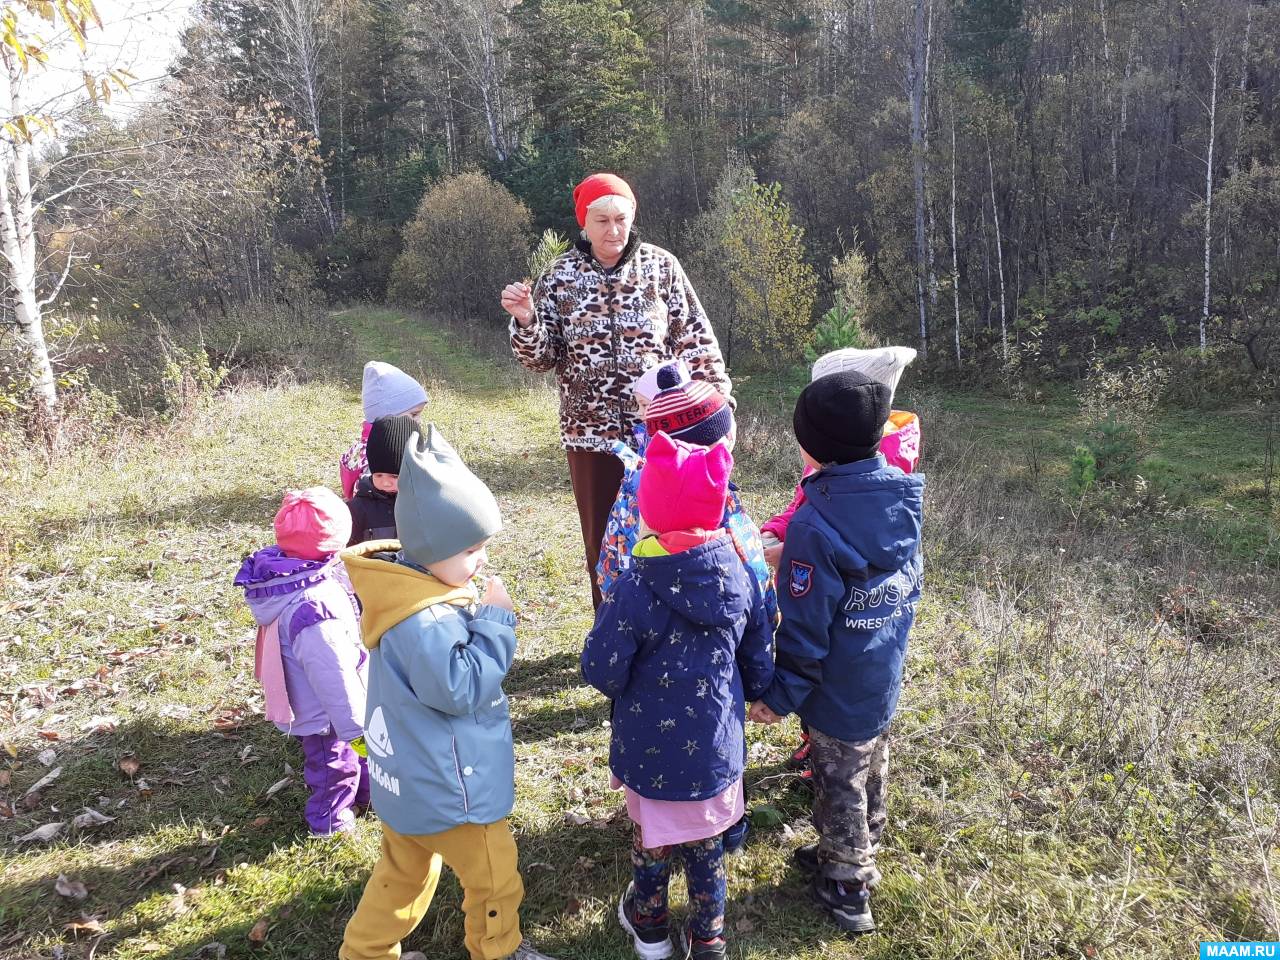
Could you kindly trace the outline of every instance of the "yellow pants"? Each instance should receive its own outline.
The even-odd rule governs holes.
[[[339,954],[340,960],[398,960],[401,940],[414,930],[427,912],[438,883],[441,860],[457,874],[464,892],[465,944],[472,960],[499,960],[513,953],[521,941],[518,910],[525,890],[517,868],[516,842],[505,818],[489,825],[465,824],[431,835],[402,835],[383,824],[381,856],[368,881],[358,907],[347,925]]]

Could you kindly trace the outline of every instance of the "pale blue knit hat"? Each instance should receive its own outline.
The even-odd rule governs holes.
[[[380,417],[404,414],[415,407],[428,401],[428,394],[417,380],[392,364],[380,361],[370,361],[364,366],[362,388],[362,401],[365,420],[371,423]]]

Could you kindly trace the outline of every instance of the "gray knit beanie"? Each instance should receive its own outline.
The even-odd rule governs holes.
[[[501,517],[495,498],[484,483],[470,471],[432,423],[428,424],[425,435],[414,431],[405,449],[399,476],[399,487],[394,513],[402,551],[408,560],[422,567],[447,559],[491,537],[501,529]]]

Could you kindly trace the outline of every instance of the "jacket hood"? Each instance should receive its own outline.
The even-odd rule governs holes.
[[[361,625],[363,643],[369,649],[375,649],[386,632],[412,615],[438,603],[468,606],[478,601],[474,587],[451,587],[432,576],[395,560],[394,556],[400,549],[400,543],[392,539],[361,544],[340,554],[362,608]]]
[[[257,623],[264,626],[276,620],[296,593],[335,574],[337,564],[337,555],[321,560],[307,560],[288,556],[276,545],[258,551],[245,558],[234,580],[234,585],[244,590],[246,600]]]
[[[919,550],[923,517],[923,495],[925,480],[921,474],[905,474],[897,468],[888,466],[881,455],[872,458],[826,468],[811,475],[801,482],[808,501],[826,523],[836,531],[845,545],[860,555],[870,566],[884,570],[895,570],[903,566]]]
[[[731,627],[748,615],[752,607],[749,577],[731,577],[734,566],[741,567],[742,563],[729,536],[724,535],[683,552],[662,556],[633,555],[631,568],[641,583],[648,587],[656,603],[666,606],[690,621],[708,626]]]

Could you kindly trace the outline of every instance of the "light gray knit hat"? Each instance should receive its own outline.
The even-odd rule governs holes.
[[[381,361],[370,361],[364,366],[362,386],[362,403],[365,420],[371,423],[382,416],[393,416],[403,414],[428,401],[427,392],[417,380],[394,365]]]
[[[811,380],[815,380],[832,373],[846,371],[855,371],[888,386],[891,393],[895,392],[903,372],[916,357],[917,353],[914,349],[901,345],[872,349],[842,348],[830,352],[822,356],[813,364]]]
[[[394,513],[402,551],[408,560],[422,567],[447,559],[493,536],[502,526],[498,505],[488,487],[470,471],[432,423],[428,424],[424,435],[416,431],[411,435],[404,452]]]

